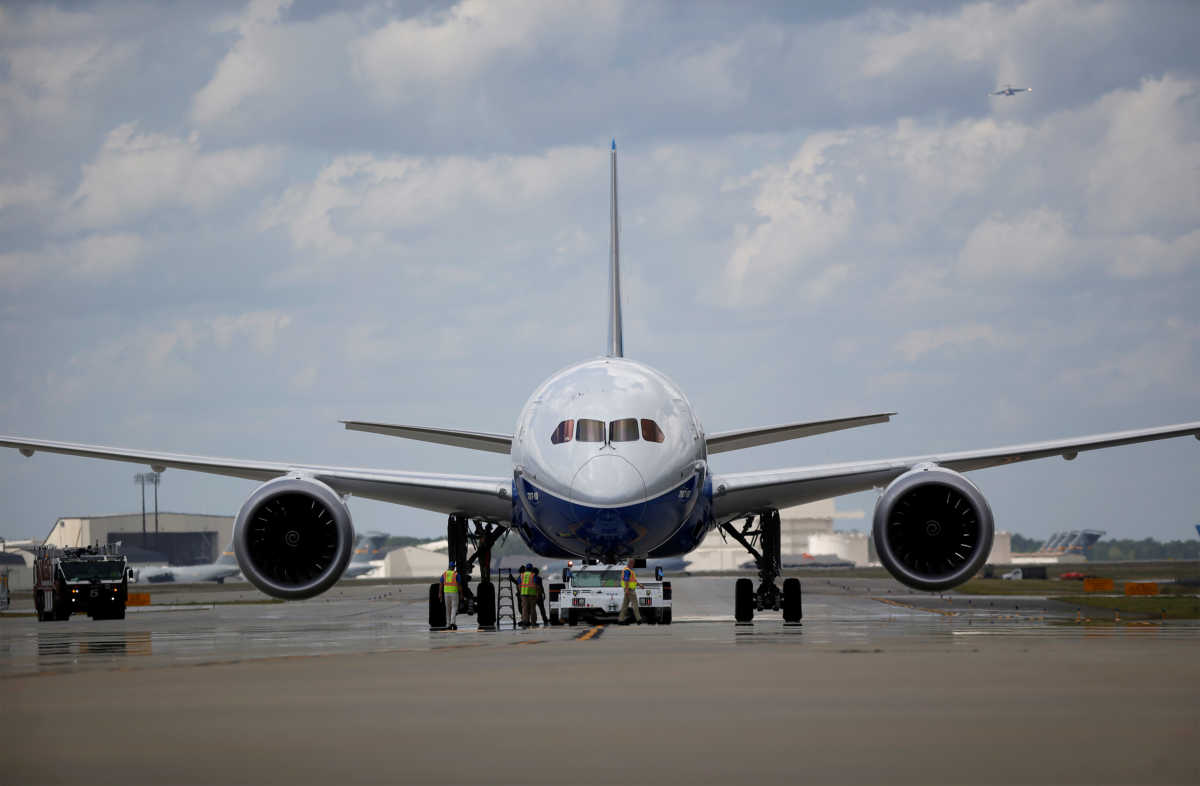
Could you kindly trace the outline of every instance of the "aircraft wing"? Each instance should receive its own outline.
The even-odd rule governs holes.
[[[353,421],[342,421],[347,430],[351,430],[388,435],[420,441],[506,454],[511,452],[512,435],[416,426]]]
[[[1079,452],[1183,436],[1194,436],[1200,440],[1200,421],[1167,426],[981,450],[800,468],[761,471],[712,476],[714,515],[721,522],[767,509],[786,507],[884,486],[919,463],[933,463],[958,472],[964,472],[1053,456],[1074,459]]]
[[[157,472],[173,468],[260,481],[291,474],[299,474],[322,481],[340,494],[349,494],[448,514],[457,513],[498,522],[508,521],[511,516],[511,478],[467,476],[371,469],[344,468],[275,462],[226,459],[127,449],[7,436],[0,436],[0,447],[15,448],[28,457],[39,451],[148,465]]]
[[[878,423],[888,422],[894,413],[879,413],[869,415],[820,421],[801,422],[758,428],[720,432],[707,435],[706,440],[707,450],[709,454],[762,445]]]

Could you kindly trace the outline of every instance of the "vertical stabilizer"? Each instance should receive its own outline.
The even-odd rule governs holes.
[[[623,357],[623,341],[619,261],[619,220],[617,194],[617,152],[614,138],[611,150],[611,193],[610,214],[611,226],[610,249],[609,310],[609,322],[607,355],[611,357]]]

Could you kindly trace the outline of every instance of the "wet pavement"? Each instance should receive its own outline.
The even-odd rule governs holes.
[[[305,602],[267,603],[247,585],[179,586],[152,593],[153,606],[129,609],[127,619],[95,621],[78,615],[65,622],[39,622],[29,616],[0,618],[0,676],[94,670],[123,670],[241,662],[269,658],[434,651],[450,647],[502,647],[532,639],[540,643],[573,640],[591,627],[545,627],[529,630],[477,631],[472,617],[461,617],[459,631],[430,631],[427,626],[424,585],[361,585],[347,581],[325,596]],[[674,577],[674,624],[667,626],[604,627],[604,636],[635,636],[639,647],[671,648],[722,645],[773,644],[811,649],[917,650],[932,645],[971,647],[988,638],[1068,639],[1123,638],[1140,640],[1177,639],[1200,641],[1200,624],[1088,616],[1088,611],[1039,598],[938,595],[910,592],[892,581],[868,579],[806,580],[803,625],[784,625],[778,613],[761,613],[751,625],[736,625],[731,615],[732,577]]]
[[[1199,783],[1200,771],[1200,627],[1190,623],[1075,619],[1078,609],[1035,598],[981,598],[914,594],[887,580],[807,580],[804,624],[785,626],[776,613],[739,626],[731,618],[733,578],[674,578],[675,625],[587,626],[480,632],[464,617],[459,631],[431,632],[426,627],[426,586],[341,584],[322,598],[300,603],[246,603],[256,596],[247,586],[152,588],[155,604],[120,621],[0,619],[0,738],[5,741],[4,782],[228,784],[363,783],[673,783]]]

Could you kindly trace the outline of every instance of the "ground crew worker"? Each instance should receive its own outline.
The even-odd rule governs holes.
[[[456,617],[458,609],[459,587],[459,574],[452,559],[447,570],[442,574],[440,587],[444,605],[447,629],[457,630]]]
[[[533,570],[535,584],[537,593],[536,598],[537,607],[540,613],[543,626],[548,624],[545,602],[546,596],[543,581],[538,568],[534,567]],[[532,620],[536,622],[537,617],[535,615]]]
[[[521,601],[522,627],[531,627],[536,626],[536,614],[535,609],[537,593],[532,564],[526,564],[522,570],[519,586],[519,592]]]
[[[621,583],[624,595],[620,612],[618,618],[618,624],[628,624],[625,620],[627,612],[632,608],[632,613],[638,625],[642,624],[636,593],[636,589],[638,584],[636,575],[634,571],[634,560],[630,558],[622,574]]]

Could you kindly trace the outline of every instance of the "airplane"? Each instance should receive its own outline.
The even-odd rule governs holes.
[[[159,583],[172,582],[196,582],[213,581],[224,584],[225,579],[237,575],[240,571],[232,545],[223,550],[217,560],[210,564],[183,566],[161,566],[136,569],[137,582]]]
[[[998,90],[989,93],[990,96],[1013,96],[1018,93],[1027,92],[1032,92],[1032,88],[1025,87],[1019,88],[1014,88],[1010,84]]]
[[[351,560],[342,575],[343,579],[364,577],[379,568],[385,555],[382,548],[389,536],[385,533],[377,532],[370,532],[359,535]]]
[[[756,611],[782,611],[786,623],[802,617],[800,584],[794,576],[777,585],[781,574],[780,508],[880,488],[871,530],[880,561],[897,580],[915,590],[938,591],[961,585],[981,568],[991,549],[995,527],[991,507],[965,472],[1056,456],[1072,461],[1080,452],[1182,436],[1200,437],[1200,421],[988,449],[732,473],[720,471],[712,460],[720,453],[886,422],[896,413],[887,412],[708,433],[681,388],[659,370],[625,356],[623,342],[616,143],[611,148],[610,235],[607,306],[608,332],[604,354],[561,368],[536,387],[519,414],[512,434],[362,421],[342,421],[345,429],[510,455],[510,475],[476,476],[194,456],[0,435],[0,446],[13,447],[29,458],[39,451],[143,464],[158,472],[174,468],[258,481],[235,518],[234,549],[243,575],[265,594],[284,599],[307,599],[326,591],[343,574],[356,540],[346,497],[355,495],[446,514],[449,560],[454,560],[463,579],[461,607],[484,627],[494,625],[495,587],[489,580],[469,587],[474,562],[506,532],[515,531],[535,554],[552,559],[588,558],[610,563],[626,559],[683,557],[717,528],[747,549],[758,569],[758,585],[743,577],[733,585],[735,620],[750,623]],[[430,593],[430,626],[437,627],[440,606],[434,584]]]

